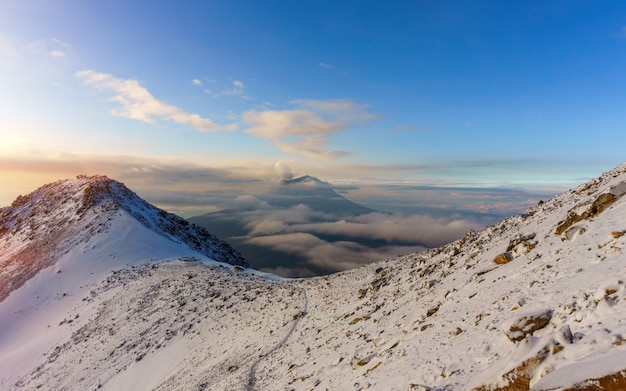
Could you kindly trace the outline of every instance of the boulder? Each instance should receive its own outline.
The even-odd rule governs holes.
[[[509,320],[502,325],[502,329],[510,340],[515,343],[524,339],[529,335],[533,335],[534,332],[545,327],[550,321],[552,316],[552,312],[550,309],[546,309],[528,313],[527,313]]]
[[[499,254],[494,258],[493,262],[500,265],[505,264],[513,260],[514,259],[512,253],[513,252],[507,251],[507,252]]]
[[[561,221],[554,232],[559,235],[567,231],[567,229],[577,222],[595,217],[604,211],[620,197],[623,195],[621,184],[615,187],[615,194],[608,192],[600,194],[594,201],[580,204],[569,210],[566,219]]]

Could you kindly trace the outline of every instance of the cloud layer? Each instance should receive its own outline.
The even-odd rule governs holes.
[[[294,264],[291,257],[280,264],[279,257],[272,259],[271,264],[259,264],[251,257],[252,263],[257,267],[286,276],[302,276],[322,273],[323,274],[361,266],[372,262],[440,245],[455,240],[471,229],[479,229],[485,225],[485,221],[454,216],[436,218],[426,215],[407,215],[376,212],[341,218],[332,213],[322,213],[302,204],[287,208],[275,206],[259,198],[249,195],[236,198],[230,207],[229,217],[242,223],[246,232],[244,236],[233,238],[236,242],[270,249],[279,253],[304,259],[302,263]]]
[[[199,131],[236,130],[236,125],[230,125],[222,126],[214,123],[211,119],[202,117],[198,114],[188,113],[177,107],[166,103],[156,98],[135,79],[120,79],[109,74],[99,73],[89,70],[83,70],[75,73],[76,77],[84,80],[84,85],[90,85],[100,90],[112,90],[115,94],[110,100],[119,104],[119,108],[113,109],[112,114],[118,116],[137,120],[152,124],[157,118],[191,126]]]

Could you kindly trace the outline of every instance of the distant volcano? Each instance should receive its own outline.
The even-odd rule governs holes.
[[[334,190],[332,185],[312,176],[306,175],[301,177],[290,180],[282,180],[279,185],[273,191],[258,197],[272,205],[283,207],[290,207],[298,205],[304,205],[315,211],[331,214],[336,217],[356,216],[357,215],[375,212],[376,211],[353,202],[343,197]]]
[[[281,267],[296,268],[306,262],[303,256],[292,252],[288,253],[250,242],[250,234],[257,222],[271,214],[278,219],[283,218],[286,224],[299,223],[295,220],[291,220],[299,211],[307,216],[305,223],[331,223],[371,213],[376,213],[377,211],[355,203],[343,197],[334,190],[332,185],[313,176],[306,175],[294,179],[283,180],[267,193],[253,196],[260,202],[258,206],[244,208],[234,207],[189,218],[191,222],[204,227],[218,236],[234,244],[255,267],[260,269]],[[367,246],[381,246],[387,243],[338,235],[317,235],[317,237],[330,241],[351,243],[355,242]],[[336,269],[317,268],[313,270],[315,274],[326,274]]]

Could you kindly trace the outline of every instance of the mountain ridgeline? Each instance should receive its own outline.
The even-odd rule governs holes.
[[[195,225],[180,217],[157,208],[143,200],[121,183],[104,176],[80,176],[73,180],[63,180],[45,185],[28,195],[19,197],[9,206],[0,209],[0,302],[12,291],[18,288],[41,270],[54,264],[62,254],[66,253],[79,243],[86,243],[95,235],[109,232],[113,220],[124,214],[165,239],[215,260],[240,266],[249,267],[248,263],[239,252],[203,228]]]

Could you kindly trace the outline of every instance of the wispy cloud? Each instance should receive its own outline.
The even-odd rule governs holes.
[[[246,132],[260,138],[272,140],[280,150],[322,159],[336,159],[348,155],[349,151],[332,151],[327,148],[330,136],[355,125],[364,125],[367,121],[375,119],[375,115],[367,112],[366,107],[348,100],[298,100],[291,102],[298,107],[292,110],[253,110],[245,112],[242,116],[243,121],[250,126]]]
[[[324,62],[320,62],[319,65],[319,67],[328,69],[332,69],[333,67],[333,66],[329,64]]]
[[[192,82],[194,85],[201,86],[203,84],[201,80],[197,79],[193,79]]]
[[[156,98],[136,80],[117,78],[109,74],[99,73],[89,70],[83,70],[75,73],[76,77],[84,80],[84,84],[92,86],[100,90],[112,90],[115,94],[110,100],[119,104],[120,107],[112,110],[113,115],[137,120],[153,124],[157,118],[185,125],[189,125],[200,131],[214,131],[223,130],[230,131],[236,129],[236,124],[222,126],[214,123],[211,119],[202,117],[194,113],[188,113],[177,107],[164,102]]]
[[[621,30],[617,33],[614,35],[621,38],[626,38],[626,26],[622,26]]]
[[[243,82],[242,82],[238,80],[233,80],[231,86],[229,87],[224,89],[221,93],[221,95],[229,96],[236,95],[242,95],[244,94],[244,90],[246,87]]]
[[[45,38],[30,42],[27,46],[28,50],[33,53],[38,54],[45,54],[51,57],[59,58],[66,57],[67,51],[70,47],[70,45],[58,39],[54,38]]]

